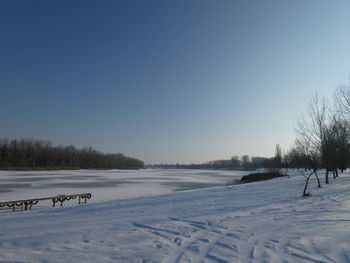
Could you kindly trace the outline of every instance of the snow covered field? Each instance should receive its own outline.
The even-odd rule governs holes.
[[[304,178],[297,176],[285,177],[262,182],[171,193],[162,195],[120,200],[70,207],[51,209],[40,209],[24,212],[0,214],[0,262],[135,262],[139,263],[156,262],[218,262],[291,262],[350,262],[350,174],[340,174],[339,178],[318,190],[315,181],[311,182],[311,197],[301,198]]]

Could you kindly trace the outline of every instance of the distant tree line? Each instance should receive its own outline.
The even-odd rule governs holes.
[[[26,168],[30,169],[41,168],[71,168],[94,169],[137,169],[145,167],[143,161],[125,156],[122,154],[109,154],[102,153],[90,147],[87,147],[80,149],[73,146],[55,146],[49,141],[30,139],[12,139],[4,138],[0,140],[0,168],[6,169],[15,168]]]
[[[263,157],[251,157],[251,159],[248,155],[238,156],[233,156],[231,159],[210,161],[205,163],[199,164],[165,164],[149,165],[146,167],[155,168],[160,168],[177,169],[175,168],[184,169],[215,169],[238,170],[255,170],[259,168],[282,168],[283,164],[282,163],[282,154],[280,146],[277,143],[276,147],[276,151],[275,156],[271,158]]]

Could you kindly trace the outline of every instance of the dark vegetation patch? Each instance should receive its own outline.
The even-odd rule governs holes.
[[[239,182],[242,183],[247,183],[259,181],[267,180],[280,177],[286,176],[288,175],[282,174],[279,172],[265,172],[263,173],[254,173],[247,175],[243,176]]]

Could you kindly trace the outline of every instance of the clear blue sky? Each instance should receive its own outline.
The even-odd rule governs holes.
[[[26,137],[50,140],[57,144],[72,144],[79,147],[90,146],[105,152],[119,152],[142,159],[147,163],[187,163],[229,158],[233,155],[273,156],[276,142],[285,150],[295,141],[294,127],[297,116],[304,111],[309,98],[316,91],[323,96],[330,96],[335,86],[347,82],[350,71],[350,1],[279,1],[208,1],[204,0],[162,1],[85,1],[18,1],[2,0],[0,4],[0,136],[13,138]]]

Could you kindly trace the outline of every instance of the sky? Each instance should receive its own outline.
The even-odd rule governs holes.
[[[2,0],[0,6],[0,137],[50,140],[56,145],[90,146],[102,152],[121,153],[141,159],[147,163],[198,163],[219,159],[229,159],[234,155],[273,156],[276,143],[285,151],[294,144],[296,119],[305,111],[308,100],[316,91],[320,96],[331,97],[335,87],[348,81],[350,73],[350,2],[318,0],[216,1],[212,0],[146,1],[98,1],[78,0],[46,1],[18,1]]]

